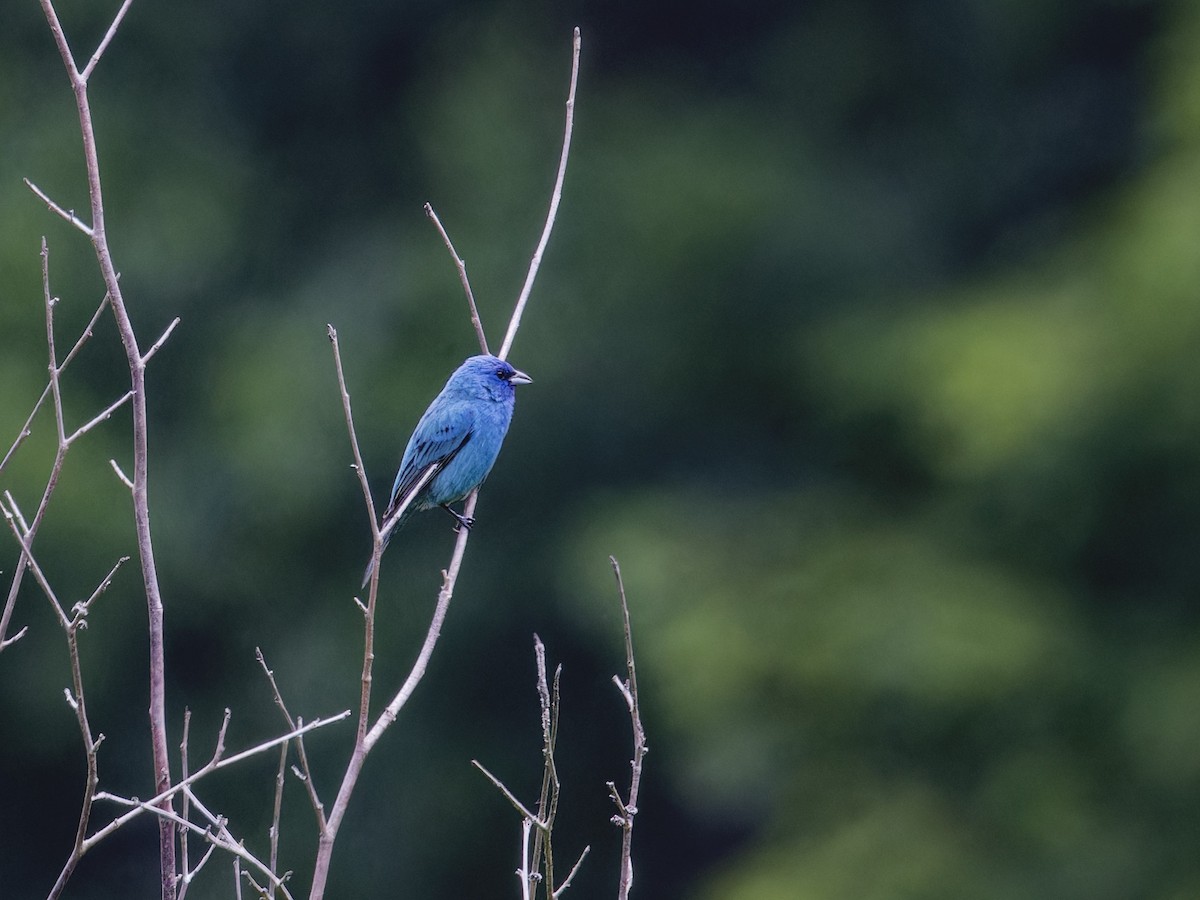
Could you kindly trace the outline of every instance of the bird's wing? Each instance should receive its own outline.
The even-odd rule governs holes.
[[[432,407],[422,417],[411,439],[392,489],[391,497],[383,518],[385,523],[397,517],[417,495],[462,449],[472,439],[476,416],[470,405],[465,403],[451,403]]]

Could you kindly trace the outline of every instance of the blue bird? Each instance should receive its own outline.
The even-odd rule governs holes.
[[[462,500],[485,480],[496,460],[513,416],[516,385],[532,383],[532,379],[505,361],[490,355],[471,356],[456,370],[422,416],[406,446],[381,525],[385,548],[392,534],[414,513],[440,506],[458,521],[458,527],[470,528],[474,521],[453,510],[449,504]],[[364,587],[373,573],[370,564],[363,579]]]

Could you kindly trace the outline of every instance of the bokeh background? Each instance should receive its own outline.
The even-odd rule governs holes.
[[[584,51],[573,155],[558,225],[511,359],[534,377],[481,503],[457,596],[427,681],[368,763],[335,854],[330,896],[516,896],[517,817],[468,762],[478,757],[531,801],[541,774],[531,633],[563,667],[561,859],[593,846],[570,897],[615,896],[617,844],[604,782],[627,780],[628,720],[609,678],[624,666],[610,553],[621,559],[632,604],[650,752],[636,836],[637,897],[706,900],[926,898],[1191,898],[1200,892],[1200,8],[1187,0],[818,0],[708,5],[500,1],[226,3],[136,5],[92,81],[112,243],[136,326],[147,344],[178,314],[183,322],[150,371],[153,524],[167,609],[172,744],[190,707],[193,759],[205,758],[226,705],[233,748],[281,730],[253,650],[262,646],[295,713],[310,718],[354,705],[362,624],[352,601],[370,542],[341,415],[325,322],[338,326],[368,471],[381,498],[414,421],[456,364],[475,350],[454,268],[420,206],[431,200],[465,257],[492,341],[498,344],[541,226],[559,149],[572,25],[583,27]],[[20,183],[27,176],[68,207],[87,206],[71,95],[36,2],[9,0],[0,32],[0,436],[5,450],[46,381],[38,241],[48,236],[61,342],[73,340],[103,293],[87,241],[46,211]],[[44,897],[73,837],[83,770],[63,640],[42,598],[26,583],[14,619],[30,633],[0,658],[0,895]],[[102,788],[149,795],[143,600],[131,565],[95,609],[82,648],[93,727],[103,733]],[[107,465],[130,460],[127,411],[73,449],[37,549],[62,596],[80,600],[133,543],[127,496]],[[453,538],[440,513],[409,525],[385,558],[376,676],[380,698],[398,686],[419,645]],[[68,897],[154,896],[157,875],[153,827],[143,822],[101,846],[78,871]],[[270,755],[209,782],[205,794],[255,849],[265,848],[275,759]],[[124,390],[123,356],[107,319],[66,377],[68,420],[79,423]],[[31,511],[50,467],[52,421],[45,414],[0,481]],[[284,863],[306,887],[315,843],[311,810],[294,780],[285,799]],[[349,724],[309,739],[320,791],[331,802],[352,736]],[[79,55],[91,52],[116,4],[64,0],[59,9]],[[220,860],[189,896],[232,897],[228,864]]]

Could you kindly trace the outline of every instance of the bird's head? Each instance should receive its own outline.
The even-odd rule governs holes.
[[[533,383],[531,378],[505,361],[491,355],[481,355],[467,359],[452,376],[451,381],[454,385],[466,393],[500,401],[508,400],[514,396],[515,385]]]

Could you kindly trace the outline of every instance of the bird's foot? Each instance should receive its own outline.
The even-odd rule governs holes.
[[[455,519],[457,524],[454,528],[455,533],[459,533],[463,527],[470,531],[475,522],[474,518],[463,516],[449,506],[444,504],[440,506]]]

